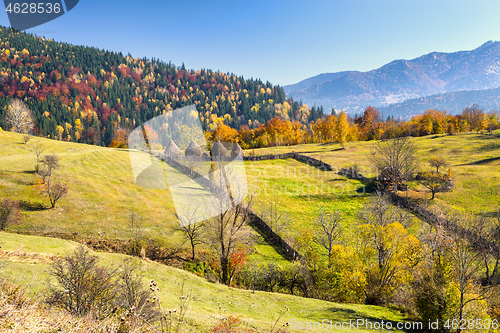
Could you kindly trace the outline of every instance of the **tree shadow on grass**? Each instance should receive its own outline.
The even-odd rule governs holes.
[[[361,186],[357,189],[356,190],[357,193],[370,194],[371,194],[375,193],[377,189],[375,185],[373,184],[369,184]]]
[[[474,165],[478,165],[487,164],[491,162],[494,162],[500,160],[500,156],[498,157],[483,159],[469,163],[461,164],[458,166]]]
[[[500,214],[500,210],[496,211],[488,212],[482,214],[482,216],[489,218],[497,218]]]
[[[309,151],[301,151],[297,153],[301,154],[312,154],[314,153],[323,154],[331,152],[340,151],[345,149],[341,148],[337,148],[329,150],[325,150],[319,151],[320,150]],[[327,145],[325,144],[320,144],[323,145]]]
[[[20,202],[19,200],[19,206],[21,210],[28,211],[41,211],[50,209],[50,207],[45,207],[42,203],[38,202],[29,201],[25,200],[21,200]]]
[[[328,308],[327,311],[333,314],[337,314],[338,313],[341,317],[336,320],[332,320],[332,324],[335,325],[335,322],[346,323],[349,328],[353,327],[348,325],[350,323],[355,326],[354,330],[375,330],[380,331],[380,327],[382,327],[382,321],[385,329],[392,331],[396,329],[400,331],[407,332],[415,332],[419,330],[405,329],[398,329],[398,321],[382,319],[363,313],[357,311],[352,309],[347,309],[339,307]],[[405,320],[400,321],[405,323]]]
[[[15,181],[14,179],[14,182],[20,185],[29,186],[37,185],[35,184],[37,183],[33,180],[28,181],[20,179],[16,179]]]

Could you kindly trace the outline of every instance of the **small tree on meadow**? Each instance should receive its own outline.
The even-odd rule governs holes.
[[[60,182],[58,182],[54,174],[54,171],[59,168],[59,158],[55,155],[47,155],[42,158],[43,169],[38,172],[42,178],[42,182],[38,185],[39,194],[48,197],[52,208],[54,208],[59,200],[67,194],[68,190],[68,186]]]
[[[38,174],[40,170],[40,166],[42,159],[42,154],[44,149],[43,146],[40,141],[36,141],[32,149],[36,157],[35,172],[36,173]]]
[[[431,200],[435,199],[435,194],[441,192],[445,192],[453,190],[453,182],[448,174],[444,174],[433,172],[419,172],[416,179],[420,180],[421,184],[427,188],[432,194]]]
[[[42,158],[41,160],[43,168],[39,173],[42,177],[43,181],[45,182],[47,178],[51,179],[50,178],[55,170],[59,169],[60,165],[58,156],[51,154],[52,155],[47,155]]]
[[[436,169],[436,173],[439,173],[439,169],[440,167],[444,167],[448,165],[448,163],[445,158],[439,157],[432,157],[434,158],[430,158],[429,161],[430,166],[437,168]]]
[[[51,208],[55,208],[57,202],[68,193],[68,186],[59,182],[53,181],[53,179],[51,179],[42,184],[39,192],[43,195],[47,196],[49,200],[51,207]]]
[[[181,232],[184,238],[189,242],[191,249],[191,260],[194,260],[196,252],[195,251],[196,246],[202,243],[203,239],[203,232],[206,225],[202,222],[197,222],[197,209],[189,210],[187,209],[182,216],[178,216],[178,225],[173,230]]]

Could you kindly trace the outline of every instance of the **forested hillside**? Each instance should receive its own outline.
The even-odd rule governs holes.
[[[205,130],[213,130],[221,123],[238,129],[242,124],[252,128],[265,123],[275,116],[288,120],[297,120],[304,124],[317,119],[323,113],[287,98],[282,87],[258,80],[205,69],[191,70],[155,59],[140,59],[90,47],[76,46],[19,32],[0,26],[0,127],[9,129],[5,119],[6,106],[11,98],[23,99],[32,111],[36,124],[34,134],[61,140],[105,145],[109,145],[113,139],[123,137],[128,131],[141,123],[167,111],[195,103]]]

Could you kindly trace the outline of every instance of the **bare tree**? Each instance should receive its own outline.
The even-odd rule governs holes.
[[[200,222],[197,222],[197,209],[188,209],[184,210],[184,214],[182,216],[178,216],[178,225],[173,230],[181,232],[184,238],[190,243],[191,251],[191,260],[195,260],[195,247],[202,243],[203,237],[204,223]]]
[[[481,261],[481,254],[471,241],[461,233],[457,231],[448,230],[448,240],[446,248],[448,256],[452,266],[453,273],[457,282],[459,291],[458,318],[460,324],[464,316],[464,312],[465,308],[468,304],[486,299],[489,289],[482,287],[477,283],[477,274],[479,270],[479,265]],[[457,215],[447,217],[464,230],[476,230],[476,219],[468,215]],[[456,332],[461,333],[460,326]]]
[[[39,174],[41,175],[43,183],[39,186],[39,190],[40,194],[48,197],[52,208],[54,208],[57,202],[68,193],[68,187],[64,183],[58,182],[54,174],[54,170],[59,168],[59,158],[55,155],[47,155],[41,160],[44,166],[43,170]]]
[[[377,191],[375,197],[366,204],[364,210],[360,212],[360,217],[364,222],[372,225],[385,226],[390,223],[397,222],[401,224],[406,229],[412,226],[413,222],[411,214],[398,207],[392,207],[388,196],[382,192]]]
[[[91,311],[95,311],[97,315],[105,315],[111,313],[111,302],[114,296],[113,290],[113,281],[117,271],[109,271],[102,267],[98,266],[98,257],[93,255],[83,246],[79,246],[74,252],[63,257],[54,259],[50,268],[50,272],[57,282],[57,287],[51,287],[49,302],[60,305],[73,314],[79,316],[83,316],[87,314]]]
[[[481,259],[484,264],[484,277],[482,280],[482,285],[490,285],[496,276],[500,259],[500,252],[491,245],[495,245],[497,240],[498,234],[497,223],[494,222],[491,226],[488,220],[483,216],[477,218],[474,227],[475,240],[473,237],[475,247],[480,253]],[[492,262],[494,262],[494,268],[492,271],[490,268]]]
[[[383,140],[378,143],[375,148],[375,154],[371,158],[372,163],[379,169],[381,181],[395,193],[412,178],[418,167],[418,162],[416,154],[416,146],[410,141],[409,137],[397,137],[389,140]]]
[[[268,206],[263,213],[263,217],[264,219],[275,233],[283,237],[283,233],[285,228],[290,224],[290,218],[289,213],[278,210],[278,206],[275,202],[271,202]]]
[[[53,179],[48,180],[44,185],[44,192],[45,194],[49,199],[51,206],[51,208],[54,208],[59,200],[60,199],[66,195],[68,191],[68,187],[64,184],[57,182],[53,181]]]
[[[441,157],[432,157],[434,158],[430,158],[429,161],[430,166],[435,167],[436,169],[436,173],[439,173],[439,169],[440,167],[444,167],[448,165],[448,163],[446,159]]]
[[[60,168],[59,159],[57,155],[51,154],[52,155],[47,155],[42,158],[41,160],[43,167],[43,168],[40,172],[41,175],[44,182],[53,175],[54,170],[56,170]]]
[[[224,284],[229,285],[235,272],[231,268],[230,260],[236,249],[244,240],[244,233],[242,232],[249,219],[250,202],[236,204],[232,209],[226,211],[222,211],[217,217],[213,218],[211,222],[207,224],[208,234],[208,242],[217,254],[221,268],[221,279]]]
[[[342,215],[339,211],[327,212],[321,209],[316,220],[317,226],[319,226],[319,230],[316,235],[314,239],[315,242],[325,248],[328,254],[328,258],[331,257],[333,245],[340,234],[340,223],[342,219]]]
[[[11,127],[11,131],[13,132],[25,134],[31,134],[34,127],[34,121],[33,116],[31,111],[25,103],[18,99],[12,99],[9,104],[7,108],[7,121]]]
[[[390,214],[391,206],[388,199],[386,195],[381,192],[377,192],[375,197],[366,205],[364,210],[360,214],[361,219],[366,223],[373,225],[385,226],[390,223]]]
[[[42,144],[38,139],[33,146],[33,152],[35,153],[36,159],[35,169],[35,173],[39,173],[40,169],[40,165],[44,148]]]

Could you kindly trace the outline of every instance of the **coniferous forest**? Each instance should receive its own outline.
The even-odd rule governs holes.
[[[277,116],[306,124],[323,116],[323,109],[310,108],[286,97],[282,87],[258,80],[205,69],[192,70],[156,59],[141,59],[95,48],[61,43],[20,32],[0,26],[0,84],[0,127],[8,129],[4,115],[9,99],[16,98],[23,100],[32,111],[35,119],[34,134],[66,141],[87,143],[108,146],[114,138],[121,136],[142,123],[165,112],[195,103],[205,130],[213,130],[222,124],[238,129],[243,124],[253,129]]]

